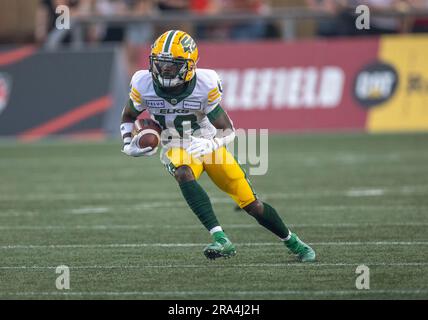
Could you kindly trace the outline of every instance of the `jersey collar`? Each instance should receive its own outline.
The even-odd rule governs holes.
[[[183,100],[190,95],[191,95],[196,85],[197,79],[196,73],[195,75],[190,82],[186,87],[183,92],[177,95],[171,95],[165,92],[159,85],[155,80],[153,80],[153,84],[154,88],[155,91],[158,96],[168,101],[170,104],[175,105],[182,101]]]

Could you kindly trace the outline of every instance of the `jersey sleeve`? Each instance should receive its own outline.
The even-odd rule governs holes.
[[[222,87],[221,80],[217,73],[213,70],[212,73],[208,82],[208,87],[207,100],[204,109],[204,113],[207,114],[211,113],[220,103],[222,99],[223,90]]]
[[[133,106],[136,110],[136,111],[140,113],[144,111],[146,108],[145,104],[139,89],[139,81],[141,80],[141,76],[142,76],[141,72],[136,72],[132,78],[131,80],[129,93],[129,97],[133,104]]]

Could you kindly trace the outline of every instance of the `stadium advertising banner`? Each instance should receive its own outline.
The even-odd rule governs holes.
[[[211,68],[217,70],[223,82],[224,94],[222,104],[233,119],[236,127],[245,128],[267,128],[278,131],[341,130],[397,131],[406,130],[428,130],[428,61],[425,56],[428,51],[428,36],[390,36],[379,38],[375,37],[332,40],[314,40],[289,43],[279,42],[235,43],[203,43],[199,45],[199,68]],[[147,68],[149,49],[143,48],[141,54],[141,67]]]
[[[222,104],[232,118],[236,128],[267,128],[274,131],[366,130],[371,132],[428,130],[428,36],[393,36],[328,40],[316,40],[292,42],[214,43],[199,43],[200,60],[197,67],[215,69],[222,78],[224,91]],[[64,135],[83,138],[102,138],[107,135],[118,136],[117,122],[120,117],[121,109],[127,99],[129,79],[125,76],[126,69],[115,50],[62,50],[58,52],[39,51],[32,47],[22,47],[9,50],[0,50],[0,136],[14,136],[25,141],[31,141],[52,135]],[[147,69],[150,47],[143,47],[140,53],[140,68]]]
[[[0,136],[14,136],[24,141],[34,141],[52,135],[65,135],[73,138],[94,139],[99,139],[104,137],[107,131],[109,115],[115,104],[115,100],[113,96],[114,68],[115,54],[114,50],[82,50],[76,51],[68,50],[52,52],[37,50],[31,46],[0,51]],[[120,105],[122,105],[127,93],[125,87]]]
[[[380,42],[377,67],[377,72],[372,69],[371,74],[374,79],[361,80],[370,82],[364,85],[372,88],[369,99],[365,102],[379,102],[377,103],[369,103],[368,109],[367,129],[372,132],[387,131],[417,131],[428,130],[428,37],[421,36],[381,37]]]
[[[315,41],[295,43],[267,43],[263,45],[252,44],[222,45],[210,45],[201,48],[200,54],[201,58],[200,65],[218,70],[223,82],[224,92],[223,103],[238,127],[253,128],[268,128],[276,130],[289,130],[293,131],[329,129],[363,129],[366,121],[366,110],[359,107],[357,102],[349,93],[352,89],[352,75],[374,58],[378,49],[378,41],[374,40],[350,41]],[[233,46],[243,46],[238,50],[233,50]],[[237,53],[230,58],[230,52]]]

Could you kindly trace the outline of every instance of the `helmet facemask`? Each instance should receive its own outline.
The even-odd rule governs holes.
[[[162,87],[169,88],[178,86],[185,83],[188,71],[188,63],[187,59],[174,58],[170,57],[163,57],[152,55],[150,57],[150,71],[155,79],[157,80]]]

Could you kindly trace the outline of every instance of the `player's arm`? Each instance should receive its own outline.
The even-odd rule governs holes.
[[[216,135],[211,139],[191,137],[191,142],[189,148],[186,148],[187,152],[197,157],[206,154],[208,154],[228,144],[234,140],[235,136],[235,130],[233,126],[233,123],[221,106],[220,104],[222,97],[223,90],[222,89],[221,80],[215,72],[212,75],[211,90],[208,91],[206,103],[203,110],[211,124],[217,129]]]
[[[217,130],[216,136],[213,140],[218,145],[217,149],[228,144],[234,140],[235,136],[235,131],[232,120],[219,104],[208,114],[208,118],[212,124]]]
[[[211,139],[202,138],[198,138],[191,136],[191,143],[188,149],[187,147],[187,152],[197,157],[199,157],[205,154],[208,154],[226,145],[233,141],[235,137],[235,130],[233,126],[233,123],[227,114],[221,107],[220,105],[217,105],[211,112],[207,114],[209,120],[217,130],[216,136]]]
[[[120,129],[123,142],[124,146],[131,143],[132,137],[132,133],[133,125],[135,121],[140,113],[136,110],[131,99],[129,99],[127,103],[123,109],[122,113]]]
[[[212,118],[210,121],[216,129],[225,130],[235,130],[233,124],[232,120],[230,118],[227,114],[227,113],[223,111],[222,107],[219,105],[215,108],[219,108],[220,112],[219,112],[217,117],[216,118]],[[217,110],[212,110],[215,111]]]
[[[137,143],[140,137],[139,135],[132,136],[132,132],[134,123],[140,113],[135,107],[132,99],[129,99],[128,102],[123,109],[122,113],[120,129],[123,142],[122,152],[130,156],[136,157],[145,156],[150,156],[156,153],[157,147],[155,150],[151,147],[144,148],[140,148]]]

